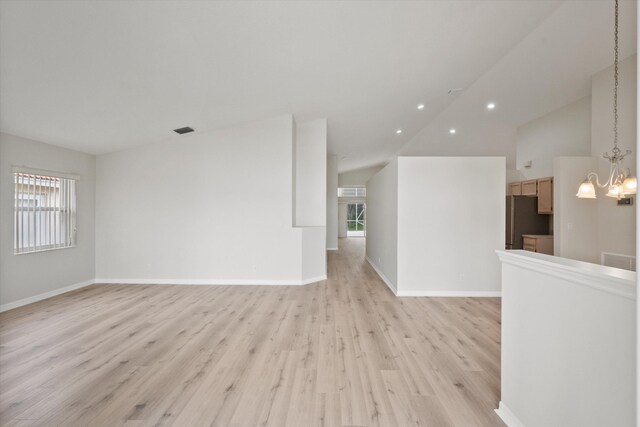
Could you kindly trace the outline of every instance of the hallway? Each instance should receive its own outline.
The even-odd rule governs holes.
[[[96,285],[0,314],[0,425],[101,425],[252,426],[256,425],[291,426],[327,425],[332,426],[503,426],[492,410],[498,406],[500,383],[500,299],[487,298],[399,298],[394,296],[364,259],[365,238],[339,239],[340,250],[328,252],[328,281],[304,286],[236,286]]]

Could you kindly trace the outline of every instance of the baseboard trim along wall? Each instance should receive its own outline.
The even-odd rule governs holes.
[[[525,427],[524,425],[502,401],[500,401],[498,409],[495,410],[496,413],[508,427]]]
[[[164,279],[94,279],[78,283],[51,291],[9,303],[0,305],[0,313],[6,311],[40,301],[72,291],[94,284],[149,284],[172,285],[275,285],[306,285],[322,281],[327,279],[326,275],[301,280],[286,280],[282,281],[272,280],[186,280]]]
[[[427,291],[421,291],[401,290],[397,292],[397,296],[402,297],[501,297],[501,291]]]
[[[321,275],[323,276],[319,276],[311,278],[306,279],[301,281],[300,283],[301,285],[305,285],[314,283],[322,281],[327,280],[327,275]]]
[[[336,251],[339,249],[336,247],[334,248],[327,248],[328,251]]]
[[[325,280],[328,278],[325,275],[315,277],[302,280],[244,280],[198,279],[113,279],[99,278],[94,281],[98,284],[140,284],[151,285],[155,284],[162,285],[200,285],[204,286],[209,285],[271,285],[275,286],[280,285],[305,285]]]
[[[428,290],[422,291],[402,290],[398,290],[382,272],[380,268],[366,255],[366,260],[372,267],[383,281],[396,296],[401,297],[501,297],[501,291],[432,291]]]
[[[94,279],[86,281],[81,282],[61,288],[16,301],[9,303],[0,305],[0,312],[4,312],[9,310],[37,302],[56,296],[75,290],[91,285],[95,283]]]
[[[366,255],[366,259],[368,262],[376,272],[383,281],[389,288],[393,293],[394,295],[398,296],[397,290],[395,286],[382,272],[378,266],[367,256]]]

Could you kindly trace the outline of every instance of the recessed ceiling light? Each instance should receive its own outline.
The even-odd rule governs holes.
[[[399,128],[397,131],[396,129],[396,134],[401,134],[402,132],[401,128],[400,130]]]
[[[421,110],[424,109],[425,105],[423,104],[419,104],[417,107],[417,109]]]
[[[174,129],[174,133],[175,132],[179,134],[183,134],[187,133],[194,132],[194,129],[190,127],[184,127],[182,128]]]
[[[456,129],[452,128],[449,130],[450,135],[451,134],[455,134],[456,133]]]
[[[490,110],[495,108],[496,107],[495,103],[488,103],[487,105],[487,109],[491,109]]]

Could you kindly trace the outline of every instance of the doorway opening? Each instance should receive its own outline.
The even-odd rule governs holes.
[[[347,237],[366,237],[366,203],[347,203]]]

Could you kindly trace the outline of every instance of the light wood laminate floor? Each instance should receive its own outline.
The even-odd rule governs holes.
[[[192,426],[320,426],[503,426],[493,411],[499,400],[500,360],[500,300],[489,298],[396,298],[364,259],[364,238],[341,239],[339,252],[329,252],[329,281],[305,286],[226,286],[96,285],[0,314],[0,424],[4,426],[136,426],[159,425]]]

